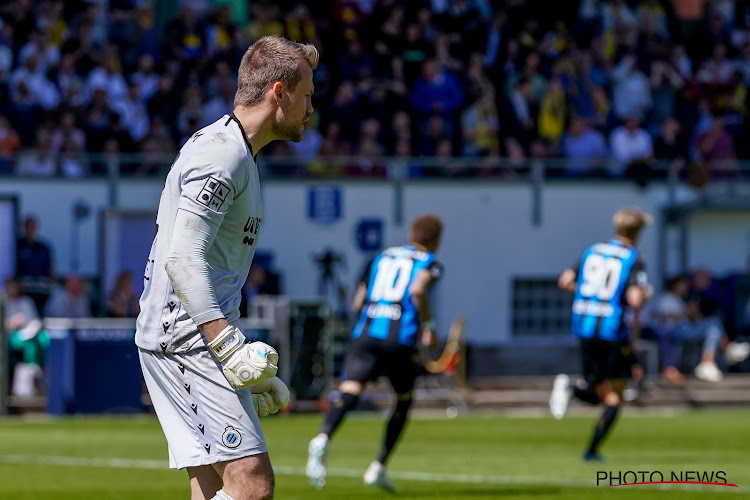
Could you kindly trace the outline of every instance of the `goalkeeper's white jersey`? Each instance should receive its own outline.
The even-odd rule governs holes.
[[[156,232],[144,274],[144,290],[140,300],[141,312],[137,318],[136,345],[145,350],[168,352],[188,351],[205,344],[196,325],[223,317],[238,327],[241,289],[245,282],[255,250],[263,215],[258,169],[251,148],[238,121],[232,114],[226,116],[195,133],[182,147],[167,177],[165,187],[161,195],[156,223]],[[191,233],[189,227],[175,228],[175,220],[180,209],[199,216],[210,225],[213,242],[209,242],[205,258],[212,288],[184,298],[190,301],[191,311],[206,303],[205,310],[192,319],[179,299],[165,270],[165,263],[172,240],[188,242],[201,236]]]

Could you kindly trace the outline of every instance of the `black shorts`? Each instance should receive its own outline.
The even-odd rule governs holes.
[[[362,336],[352,341],[344,361],[344,380],[350,380],[362,383],[375,380],[379,376],[387,376],[397,394],[403,394],[413,390],[419,368],[417,352],[415,348],[383,340]]]
[[[633,358],[630,352],[630,345],[626,342],[605,340],[598,338],[581,338],[581,347],[584,378],[589,385],[593,386],[606,380],[623,379],[630,379]]]

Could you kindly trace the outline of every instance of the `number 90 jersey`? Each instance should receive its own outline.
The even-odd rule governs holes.
[[[412,299],[410,286],[415,277],[423,270],[428,270],[436,280],[442,273],[442,268],[432,253],[420,250],[410,245],[387,248],[374,259],[368,271],[362,277],[361,281],[367,284],[366,300],[359,319],[353,331],[353,337],[357,338],[363,335],[404,345],[414,347],[420,324],[417,308]]]
[[[573,303],[571,328],[574,335],[585,338],[597,337],[606,340],[623,340],[628,338],[627,330],[624,326],[625,290],[630,286],[646,287],[648,283],[644,264],[636,248],[624,245],[618,240],[614,239],[607,243],[598,243],[588,248],[583,254],[577,267],[577,285]]]

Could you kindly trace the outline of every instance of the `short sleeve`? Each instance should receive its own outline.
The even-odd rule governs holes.
[[[628,279],[627,286],[637,286],[643,288],[648,287],[649,283],[644,260],[639,256],[632,268]]]
[[[235,198],[247,187],[249,170],[246,163],[250,158],[239,149],[238,145],[221,149],[211,148],[211,144],[206,144],[205,150],[199,152],[187,151],[181,152],[173,168],[180,166],[183,172],[181,179],[181,194],[178,208],[195,214],[208,221],[218,226],[229,209]]]
[[[429,271],[432,278],[432,281],[436,281],[440,279],[444,273],[444,269],[441,263],[437,261],[433,261],[425,268]]]

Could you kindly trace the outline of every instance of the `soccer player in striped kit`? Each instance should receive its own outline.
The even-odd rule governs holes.
[[[643,227],[651,222],[651,216],[634,207],[618,209],[613,218],[615,236],[608,241],[597,243],[587,248],[576,265],[563,271],[558,280],[558,287],[574,294],[571,325],[572,333],[580,339],[584,377],[588,385],[584,388],[572,386],[567,375],[561,374],[556,377],[550,399],[550,409],[554,417],[559,419],[564,416],[571,396],[591,404],[604,404],[603,412],[596,425],[589,446],[583,455],[586,461],[601,461],[598,447],[613,425],[622,402],[622,393],[630,376],[638,380],[642,375],[642,370],[636,362],[634,345],[638,328],[638,314],[634,315],[634,322],[629,329],[625,323],[625,315],[628,308],[636,312],[642,308],[651,293],[643,260],[635,246]]]
[[[431,345],[435,338],[435,325],[431,314],[428,292],[429,287],[440,277],[442,270],[434,255],[440,244],[443,225],[441,219],[433,215],[422,215],[413,220],[409,244],[388,248],[377,256],[361,278],[357,295],[361,303],[354,305],[355,309],[362,309],[359,319],[353,330],[353,338],[344,363],[345,376],[339,386],[339,396],[332,403],[319,434],[309,443],[306,472],[311,484],[319,488],[325,484],[326,472],[325,461],[330,439],[347,413],[357,405],[365,383],[383,375],[388,377],[397,397],[396,406],[387,425],[382,447],[376,460],[371,463],[364,475],[365,484],[391,490],[395,488],[385,473],[385,465],[404,428],[412,401],[414,385],[419,368],[416,344]]]

